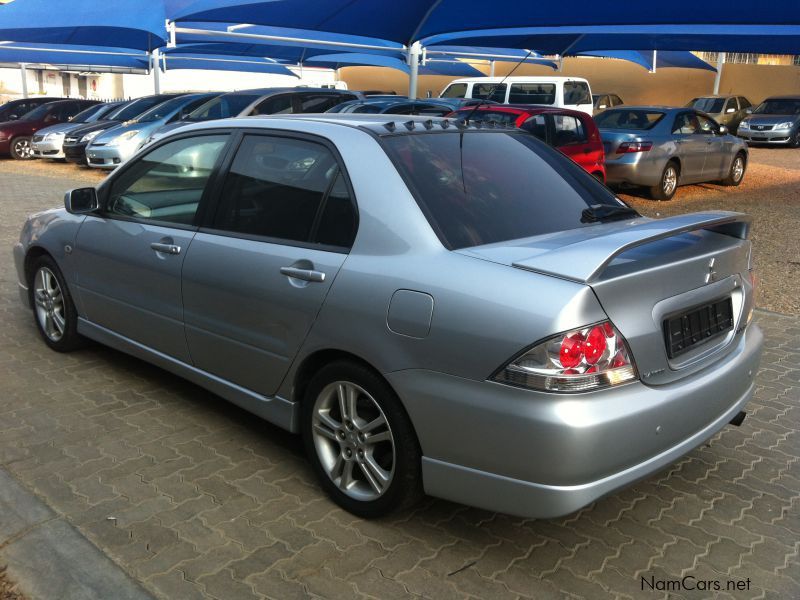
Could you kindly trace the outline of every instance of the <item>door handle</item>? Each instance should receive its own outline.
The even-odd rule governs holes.
[[[150,244],[151,249],[157,252],[174,255],[178,255],[181,251],[181,247],[176,245],[166,243],[154,242]]]
[[[324,282],[326,273],[310,269],[305,269],[293,267],[280,267],[280,273],[289,277],[311,282]]]

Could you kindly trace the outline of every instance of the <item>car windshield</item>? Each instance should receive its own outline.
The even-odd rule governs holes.
[[[138,99],[129,103],[125,104],[107,116],[107,120],[123,121],[127,121],[135,118],[151,108],[167,100],[167,97],[159,96],[152,96]]]
[[[39,121],[43,119],[49,113],[50,109],[49,104],[44,104],[36,108],[20,117],[19,121]]]
[[[604,112],[594,118],[597,127],[601,129],[636,130],[647,130],[651,129],[665,116],[664,112],[648,110],[632,109],[623,109],[615,110],[611,109]]]
[[[104,108],[106,106],[102,104],[96,104],[82,111],[75,115],[71,121],[71,123],[85,123],[89,121],[93,116]]]
[[[578,228],[586,225],[582,212],[592,205],[626,206],[609,191],[567,158],[523,132],[479,130],[394,135],[381,138],[387,153],[404,178],[431,225],[447,248],[456,249],[500,242]]]
[[[758,106],[752,113],[757,114],[792,115],[796,115],[800,114],[800,99],[768,99]]]
[[[216,97],[203,104],[188,115],[184,120],[197,122],[238,116],[245,108],[262,96],[262,94],[231,94]]]
[[[696,98],[686,106],[708,113],[721,113],[725,102],[725,98]]]
[[[191,99],[182,96],[162,102],[136,118],[138,122],[153,122],[166,119],[178,110]]]

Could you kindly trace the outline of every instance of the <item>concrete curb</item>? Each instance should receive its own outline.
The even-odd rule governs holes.
[[[152,600],[152,596],[63,518],[18,483],[8,471],[0,467],[0,564],[7,564],[9,577],[18,584],[18,589],[32,600],[78,600]]]

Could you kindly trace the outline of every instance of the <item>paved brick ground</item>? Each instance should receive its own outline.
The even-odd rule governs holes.
[[[37,337],[31,316],[18,302],[9,253],[0,258],[0,463],[157,597],[175,599],[211,597],[227,600],[265,596],[276,598],[542,598],[555,597],[706,598],[713,594],[707,591],[672,593],[642,589],[641,577],[664,581],[690,575],[699,580],[750,582],[748,590],[714,595],[719,598],[800,598],[800,318],[761,312],[757,318],[767,335],[767,347],[750,416],[741,428],[730,427],[668,471],[564,519],[549,521],[522,520],[431,499],[410,513],[384,521],[361,521],[334,507],[315,485],[297,440],[186,382],[125,355],[97,346],[68,356],[49,352]],[[62,190],[81,184],[66,169],[38,170],[37,177],[26,176],[19,166],[0,162],[0,246],[8,250],[26,213],[59,203]]]

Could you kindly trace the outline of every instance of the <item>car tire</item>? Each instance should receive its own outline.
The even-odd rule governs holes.
[[[17,136],[10,141],[9,152],[12,158],[18,160],[29,160],[33,158],[31,143],[31,137],[27,136]]]
[[[50,256],[44,255],[35,260],[30,271],[29,292],[36,326],[45,343],[52,349],[59,352],[69,352],[84,346],[86,341],[77,331],[78,314],[63,275],[54,260]]]
[[[728,176],[720,182],[725,186],[739,186],[743,180],[746,171],[747,163],[744,153],[739,152],[732,161]]]
[[[324,490],[342,508],[360,517],[371,518],[382,516],[411,505],[422,495],[421,478],[421,450],[411,422],[396,394],[381,376],[364,365],[348,361],[337,361],[322,368],[311,380],[302,401],[301,426],[305,448],[314,470]]]
[[[658,184],[649,188],[649,194],[652,199],[657,200],[670,200],[674,195],[678,187],[680,175],[680,169],[678,165],[675,161],[668,162],[663,171]]]
[[[790,142],[790,147],[795,148],[800,148],[800,128],[798,128],[791,137]]]

